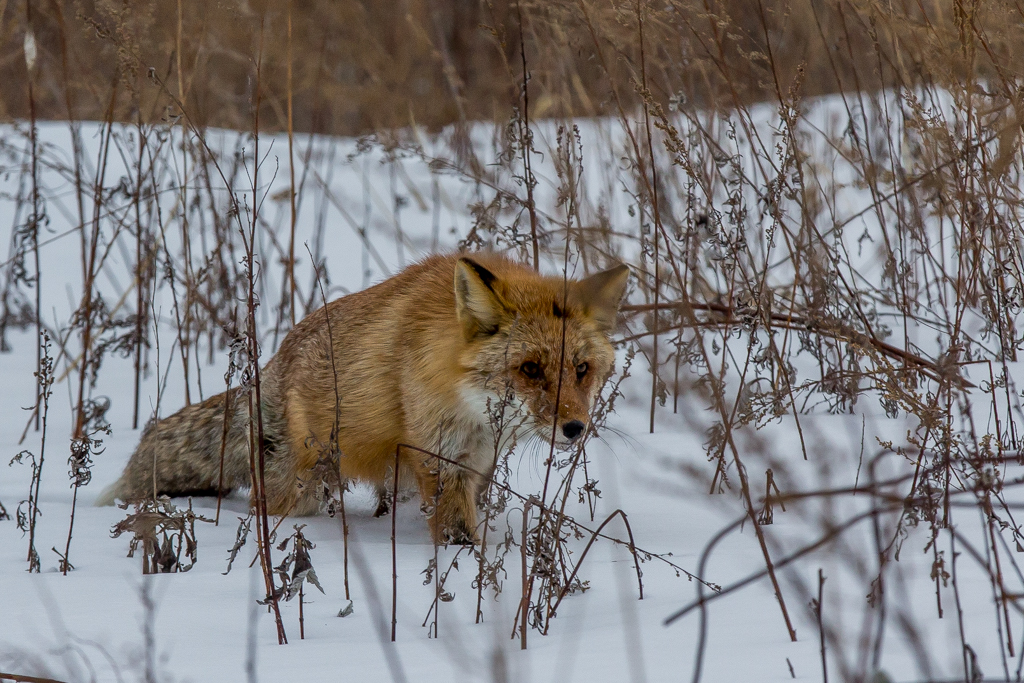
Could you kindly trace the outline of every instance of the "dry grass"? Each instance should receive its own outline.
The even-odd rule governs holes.
[[[504,120],[520,99],[522,60],[531,74],[531,117],[615,115],[618,106],[635,107],[641,68],[635,3],[585,0],[530,2],[456,0],[395,4],[341,0],[211,3],[198,1],[136,2],[58,0],[31,4],[31,19],[22,4],[3,2],[0,11],[0,117],[29,119],[23,39],[29,22],[38,52],[33,76],[39,119],[105,119],[112,84],[120,88],[112,107],[114,121],[156,123],[181,114],[149,76],[152,70],[199,126],[249,129],[257,99],[264,131],[288,130],[290,92],[294,130],[336,134],[356,134],[415,123],[432,128],[465,120]],[[749,1],[674,0],[656,5],[640,3],[646,18],[646,86],[662,107],[678,101],[702,108],[729,107],[773,97],[793,88],[803,96],[925,84],[954,86],[969,76],[1008,83],[1019,71],[1020,8],[1009,2],[938,1],[925,3],[834,0]],[[253,67],[257,48],[262,49],[263,66],[257,95]]]
[[[171,369],[200,394],[217,383],[201,373],[208,360],[231,349],[246,392],[258,392],[258,364],[293,323],[328,299],[331,262],[322,250],[323,213],[311,235],[295,235],[296,215],[328,206],[351,217],[330,191],[330,155],[312,157],[295,132],[369,133],[349,163],[357,167],[373,154],[398,169],[428,167],[433,186],[419,195],[440,212],[439,179],[455,178],[476,187],[475,202],[455,208],[468,227],[461,246],[507,250],[528,263],[588,272],[626,258],[636,273],[620,339],[629,362],[601,399],[593,422],[604,427],[627,373],[650,375],[649,427],[671,411],[706,434],[707,467],[686,470],[686,480],[739,499],[745,515],[710,542],[695,573],[700,579],[717,543],[743,523],[753,527],[763,571],[727,587],[705,582],[697,600],[674,616],[699,611],[762,576],[772,582],[788,637],[795,638],[794,606],[814,601],[824,669],[848,681],[878,680],[887,629],[920,643],[919,625],[890,583],[902,545],[915,529],[927,539],[938,614],[960,609],[956,558],[981,572],[992,585],[994,617],[985,636],[1000,641],[1000,665],[1008,679],[1021,672],[1021,571],[1012,548],[1024,545],[1024,534],[1013,516],[1022,413],[1010,370],[1024,344],[1024,229],[1021,76],[1021,9],[1013,3],[844,1],[615,3],[412,3],[400,18],[388,3],[277,3],[212,7],[205,3],[53,3],[33,9],[31,24],[40,51],[30,81],[25,78],[23,6],[0,4],[0,106],[7,117],[69,119],[73,149],[66,155],[37,145],[34,125],[11,130],[0,149],[22,179],[3,286],[1,340],[8,326],[51,327],[54,372],[76,390],[72,454],[82,486],[104,422],[91,394],[104,357],[118,350],[135,358],[136,390],[155,376],[157,399]],[[585,589],[581,539],[610,538],[610,519],[628,521],[628,512],[594,520],[598,483],[590,476],[585,446],[563,459],[548,451],[543,492],[521,492],[509,486],[508,452],[495,444],[498,466],[486,508],[485,549],[476,550],[478,616],[486,591],[510,590],[501,578],[516,563],[523,568],[514,634],[525,648],[531,628],[546,634],[564,595]],[[75,193],[84,285],[74,315],[48,326],[40,319],[38,251],[50,199],[36,191],[40,165],[59,170]],[[802,460],[824,461],[819,444],[831,442],[809,415],[822,412],[870,414],[875,407],[910,424],[906,440],[879,442],[862,432],[857,480],[810,489],[796,472]],[[866,580],[865,630],[851,637],[821,597],[846,575],[803,581],[786,570],[821,550]],[[271,130],[289,133],[287,211],[272,212],[260,173],[260,137]],[[95,283],[114,244],[130,247],[132,295],[104,299]],[[781,458],[758,430],[781,420],[799,434],[800,451]],[[767,528],[781,514],[799,517],[813,532],[797,547],[785,546]],[[275,597],[271,530],[257,508],[257,534],[268,596]],[[424,622],[436,633],[448,572],[436,557],[427,572],[436,589]],[[101,120],[102,157],[85,159],[75,121]],[[391,221],[399,261],[405,254],[400,212],[408,196],[391,185]],[[37,506],[43,440],[25,506],[16,513],[29,531]],[[364,222],[350,221],[363,243],[364,272],[377,260],[367,207]],[[631,533],[614,538],[639,563],[670,561],[634,545]],[[49,369],[40,373],[41,439],[45,440]],[[210,125],[245,131],[212,150]],[[468,135],[474,119],[494,122],[489,143]],[[969,637],[961,631],[965,680],[975,671]],[[103,177],[114,155],[130,161],[119,178]],[[425,150],[418,129],[450,125]],[[295,244],[310,241],[310,268],[300,266]],[[172,349],[159,347],[161,323],[175,332]],[[916,651],[922,676],[934,668],[929,652]],[[824,114],[812,95],[839,93]],[[322,173],[317,183],[298,172],[297,161]],[[972,537],[953,521],[981,518]],[[693,677],[700,678],[705,639],[701,636]],[[259,483],[260,455],[253,451],[253,480]],[[61,561],[70,569],[71,531]]]

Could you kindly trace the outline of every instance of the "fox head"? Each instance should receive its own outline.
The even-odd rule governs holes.
[[[590,425],[590,412],[599,391],[614,367],[614,351],[608,337],[614,328],[618,310],[628,282],[629,270],[624,264],[577,282],[543,276],[505,261],[487,260],[489,268],[466,256],[456,262],[454,284],[457,317],[466,344],[460,358],[475,394],[491,398],[493,405],[507,397],[524,409],[524,425],[541,438],[550,439],[553,433],[556,445],[564,447],[582,436]]]

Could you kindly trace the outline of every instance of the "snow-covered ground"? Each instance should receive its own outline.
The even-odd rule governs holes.
[[[348,498],[351,613],[344,598],[342,523],[327,517],[301,519],[324,595],[307,586],[302,640],[296,601],[281,604],[289,644],[279,646],[272,616],[255,601],[263,597],[261,568],[252,566],[254,538],[226,576],[227,552],[247,511],[244,495],[225,501],[220,525],[197,522],[198,563],[187,573],[142,576],[139,558],[127,559],[127,536],[111,539],[111,527],[126,516],[119,508],[91,506],[100,491],[117,478],[140,436],[132,429],[133,359],[113,354],[104,359],[93,394],[111,399],[103,453],[95,457],[92,482],[80,492],[66,577],[56,570],[64,548],[72,502],[66,463],[78,372],[69,364],[77,351],[74,335],[56,367],[35,542],[42,558],[42,573],[27,573],[28,539],[14,521],[0,521],[0,672],[40,675],[60,680],[288,681],[339,677],[345,680],[480,681],[667,681],[693,677],[701,626],[699,609],[666,626],[665,620],[697,597],[697,584],[657,556],[643,562],[643,601],[627,548],[600,539],[579,571],[589,590],[566,597],[546,635],[531,629],[526,650],[512,636],[522,582],[518,549],[508,554],[500,596],[486,589],[481,623],[476,623],[476,566],[470,557],[449,575],[446,588],[455,598],[440,603],[436,635],[423,625],[434,597],[422,574],[435,553],[416,500],[400,505],[397,512],[397,642],[391,643],[391,517],[373,518],[375,502],[365,489]],[[974,504],[951,508],[953,525],[962,536],[940,535],[933,549],[928,528],[908,526],[897,559],[889,551],[881,587],[876,539],[892,539],[900,508],[870,516],[871,495],[850,493],[791,500],[763,527],[768,552],[776,562],[851,519],[860,519],[835,540],[777,569],[783,599],[797,637],[791,640],[782,611],[767,577],[708,604],[702,681],[822,680],[822,641],[812,601],[823,581],[822,619],[830,680],[888,680],[871,677],[882,671],[892,682],[964,677],[964,641],[987,677],[1016,676],[1024,625],[1013,603],[1008,623],[982,564],[993,548]],[[401,266],[437,249],[453,249],[495,196],[494,187],[433,167],[412,154],[389,161],[379,145],[360,155],[357,140],[296,141],[296,159],[313,146],[308,166],[300,164],[296,176],[303,180],[297,242],[325,260],[333,297],[396,273]],[[590,473],[601,491],[593,523],[587,504],[570,501],[567,513],[593,529],[616,508],[626,512],[638,547],[696,574],[704,547],[745,514],[733,465],[730,490],[708,494],[715,466],[707,461],[706,430],[715,419],[699,392],[686,390],[657,409],[654,433],[649,433],[650,375],[641,354],[623,385],[624,394],[601,437],[587,445]],[[765,496],[765,470],[770,468],[783,495],[897,480],[885,490],[897,497],[906,495],[915,459],[880,450],[879,441],[905,445],[918,423],[902,414],[890,419],[877,402],[864,398],[852,414],[790,414],[760,429],[737,428],[734,437],[758,507]],[[66,328],[81,295],[81,262],[73,179],[56,161],[71,154],[68,127],[54,122],[40,127],[48,162],[41,173],[49,223],[41,239],[43,321],[57,332]],[[619,237],[619,255],[637,267],[642,257],[624,137],[614,121],[582,122],[584,223],[597,222],[598,206]],[[34,329],[8,331],[9,352],[0,354],[0,500],[12,515],[28,495],[31,468],[5,462],[24,449],[38,453],[40,434],[30,428],[21,442],[35,397]],[[274,347],[275,308],[282,285],[279,263],[289,224],[287,138],[263,136],[261,158],[262,257],[260,322],[265,355]],[[185,403],[171,293],[164,282],[152,300],[159,317],[160,351],[150,349],[151,372],[142,381],[142,422],[157,406],[164,417]],[[723,588],[766,567],[760,544],[749,520],[718,541],[706,562],[705,579]],[[821,142],[812,142],[835,185],[823,191],[835,225],[860,212],[872,199],[837,153]],[[25,220],[25,137],[4,128],[9,172],[0,180],[0,224],[6,233]],[[96,286],[110,306],[133,311],[132,230],[119,232]],[[538,204],[544,225],[556,229],[563,214],[557,204],[555,124],[538,126]],[[200,377],[193,366],[189,379],[193,399],[221,391],[228,352],[200,345]],[[527,445],[511,458],[513,488],[538,496],[544,476],[541,449]],[[820,103],[806,115],[817,131],[846,126],[836,101]],[[164,159],[160,186],[176,187],[184,174],[189,193],[200,194],[203,178]],[[170,192],[162,211],[172,254],[181,254],[179,206]],[[880,215],[867,212],[846,238],[853,254],[864,230],[877,240]],[[84,158],[96,160],[101,150],[101,126],[82,126]],[[124,156],[111,155],[105,186],[133,176]],[[857,261],[863,278],[872,279],[884,269],[871,252]],[[1024,592],[1024,579],[1003,560],[1007,591]],[[524,190],[511,175],[494,170],[493,183],[522,195]],[[235,145],[234,133],[210,132],[210,145],[220,151]],[[752,122],[771,137],[771,108],[756,109]],[[486,150],[496,134],[488,125],[473,128],[472,138]],[[306,248],[298,249],[305,297],[312,288]],[[743,157],[743,135],[735,151],[738,167],[754,169],[764,159]],[[560,237],[546,245],[548,271],[561,259]],[[937,556],[957,581],[939,582],[931,576]],[[108,236],[118,220],[131,226],[129,212],[103,214]],[[197,498],[195,512],[212,519],[216,500]],[[519,533],[520,507],[496,521]],[[138,149],[131,128],[117,128],[124,150]],[[421,141],[428,154],[442,154],[445,138]],[[1007,464],[1003,476],[1007,483],[1021,477],[1021,467]],[[624,526],[611,521],[605,533],[626,539]],[[979,409],[979,430],[991,430],[992,416]],[[908,332],[927,351],[930,332]],[[445,567],[457,548],[441,548],[439,566]],[[1011,381],[1024,379],[1024,367],[1010,363]],[[510,222],[517,213],[507,208],[494,216]],[[665,199],[685,211],[684,195]],[[981,388],[970,393],[983,406],[987,395]],[[578,558],[588,539],[570,543]],[[1007,501],[1022,499],[1008,484]]]

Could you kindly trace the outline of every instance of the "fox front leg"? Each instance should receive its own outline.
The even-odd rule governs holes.
[[[434,540],[440,544],[452,544],[471,545],[477,543],[476,499],[479,491],[479,477],[455,464],[430,462],[429,457],[417,471],[424,511],[428,514],[430,529]]]

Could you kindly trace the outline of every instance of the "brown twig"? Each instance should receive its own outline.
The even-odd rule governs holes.
[[[941,381],[942,371],[937,364],[909,351],[904,350],[837,322],[829,322],[835,329],[821,325],[812,319],[790,314],[770,313],[767,317],[772,327],[808,331],[862,346],[873,348],[885,355],[920,371],[935,381]],[[675,310],[691,316],[689,312],[704,311],[718,314],[708,321],[691,323],[696,325],[728,327],[742,325],[745,317],[753,312],[743,308],[720,304],[679,301],[654,304],[623,305],[620,309],[621,313],[632,314],[660,310]],[[649,332],[625,337],[620,341],[632,341],[653,334]],[[974,384],[959,376],[956,381],[966,388],[975,388]]]
[[[398,501],[399,475],[399,454],[403,444],[398,444],[395,450],[394,468],[393,475],[394,476],[391,506],[391,539],[392,561],[392,602],[391,625],[391,642],[396,642],[397,616],[397,565],[396,524]]]
[[[639,600],[643,600],[643,592],[642,573],[640,567],[640,561],[634,544],[632,531],[624,511],[617,509],[606,518],[591,537],[580,556],[562,590],[550,611],[553,616],[562,600],[569,591],[576,576],[586,556],[601,530],[616,516],[620,516],[627,530],[630,540],[628,547],[633,557],[638,581]]]
[[[825,633],[823,625],[823,588],[825,581],[821,567],[818,571],[818,588],[817,597],[814,608],[819,633],[821,661],[823,677],[823,683],[828,683],[828,673],[826,651],[826,644]]]
[[[259,148],[260,77],[262,72],[263,42],[265,18],[263,14],[260,21],[260,42],[255,65],[256,79],[254,96],[253,123],[254,167],[252,173],[253,204],[248,236],[242,231],[246,251],[247,279],[247,332],[248,344],[247,353],[252,382],[249,394],[250,430],[250,467],[253,484],[252,498],[255,506],[258,548],[267,591],[267,599],[274,613],[279,645],[287,643],[277,592],[274,584],[265,478],[266,466],[266,444],[262,410],[263,406],[259,362],[260,352],[257,334],[256,310],[257,306],[255,245],[260,201],[258,194],[260,161]]]
[[[530,74],[527,65],[523,15],[520,0],[516,0],[516,9],[519,31],[519,42],[522,73],[522,85],[521,92],[523,103],[522,116],[516,119],[519,130],[519,140],[524,169],[524,182],[527,193],[527,208],[530,220],[533,266],[535,271],[539,273],[540,261],[538,226],[538,220],[534,197],[534,186],[536,182],[532,168],[533,139],[529,116],[530,112],[529,89]]]
[[[12,681],[16,683],[64,683],[61,681],[50,678],[38,677],[14,674],[0,672],[0,681]]]

